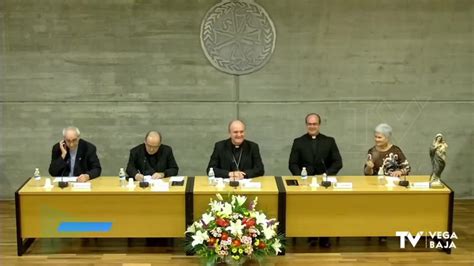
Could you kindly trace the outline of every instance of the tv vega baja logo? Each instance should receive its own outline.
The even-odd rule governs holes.
[[[410,232],[406,231],[397,231],[395,235],[400,237],[400,248],[403,249],[405,248],[406,240],[407,239],[413,247],[416,247],[423,235],[425,240],[425,248],[439,248],[443,249],[456,248],[456,246],[453,240],[458,238],[455,232],[452,233],[448,232],[440,232],[442,231],[434,232],[427,232],[419,231],[414,237]]]

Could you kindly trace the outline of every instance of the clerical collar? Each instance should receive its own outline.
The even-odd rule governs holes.
[[[243,140],[242,143],[241,143],[238,145],[235,144],[231,141],[230,140],[231,146],[234,150],[235,149],[239,149],[243,147],[245,140]]]
[[[316,139],[316,136],[312,135],[311,137],[312,139]]]

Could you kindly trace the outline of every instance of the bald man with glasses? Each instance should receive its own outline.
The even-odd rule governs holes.
[[[172,149],[170,146],[162,144],[162,137],[160,132],[156,131],[151,131],[146,134],[144,142],[135,147],[130,150],[130,154],[126,172],[128,176],[133,178],[138,181],[142,181],[145,176],[149,175],[154,179],[158,179],[177,175],[179,169],[174,157]]]

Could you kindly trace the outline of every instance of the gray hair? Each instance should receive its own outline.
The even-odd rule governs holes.
[[[375,133],[380,133],[384,135],[385,136],[390,139],[392,135],[392,127],[389,125],[385,123],[381,123],[375,127]]]
[[[77,127],[73,126],[69,126],[65,128],[62,131],[63,137],[65,136],[67,131],[71,130],[75,131],[75,132],[79,138],[80,134],[80,130]]]

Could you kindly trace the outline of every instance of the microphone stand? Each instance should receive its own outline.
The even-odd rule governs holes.
[[[233,175],[231,179],[230,177],[229,183],[229,187],[230,186],[235,188],[239,186],[239,181],[235,181],[235,175]],[[235,171],[240,171],[239,169],[240,161],[242,153],[242,150],[240,150],[241,154],[239,159],[239,163],[237,163],[234,154],[233,157],[234,155],[233,161],[235,165],[237,170]],[[240,148],[243,149],[243,147]]]
[[[139,182],[139,187],[144,189],[145,188],[149,187],[149,182],[145,181],[144,177],[143,175],[143,180]],[[147,161],[145,157],[144,162],[144,174],[146,171],[146,165]],[[139,170],[138,169],[138,173],[140,173],[141,174]]]
[[[321,159],[321,160],[324,170],[323,178],[320,185],[323,187],[327,188],[326,189],[332,185],[331,181],[328,181],[327,178],[327,173],[326,175],[327,171],[326,166],[323,159]]]
[[[235,188],[239,186],[239,181],[237,181],[236,182],[235,177],[234,174],[229,182],[229,184],[230,186]]]
[[[330,187],[332,185],[331,181],[328,181],[327,179],[327,175],[325,172],[323,175],[323,179],[321,183],[321,187],[322,186],[326,188]]]
[[[58,187],[62,189],[66,188],[67,186],[68,188],[68,183],[67,181],[63,181],[64,175],[66,173],[64,173],[67,168],[63,169],[63,170],[61,174],[61,179],[58,183]],[[66,164],[68,164],[68,161],[70,160],[66,161]]]
[[[403,176],[403,180],[400,180],[399,183],[400,186],[407,187],[409,186],[409,182],[410,181],[406,180],[406,176]]]

